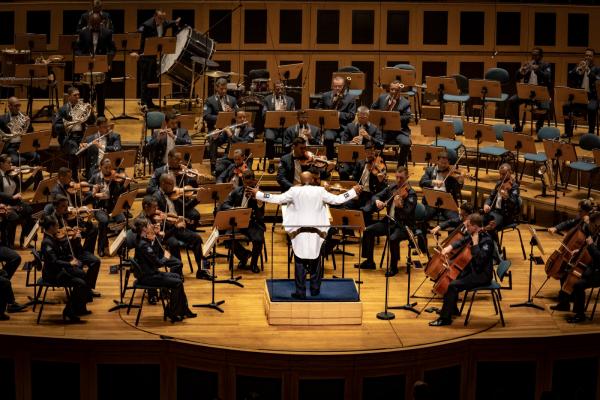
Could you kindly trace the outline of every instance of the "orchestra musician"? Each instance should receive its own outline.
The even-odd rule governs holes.
[[[318,296],[320,292],[321,276],[321,269],[320,254],[328,229],[329,221],[326,204],[339,205],[356,197],[362,188],[358,185],[349,191],[336,196],[326,191],[323,187],[312,185],[313,179],[312,175],[308,170],[301,174],[301,186],[296,186],[279,195],[267,194],[262,192],[257,188],[251,188],[247,189],[257,200],[275,204],[289,204],[286,215],[287,223],[290,227],[285,229],[291,239],[295,260],[295,290],[291,295],[294,299],[306,300],[306,273],[310,271],[310,290],[311,296]]]
[[[284,153],[289,153],[291,150],[293,140],[297,137],[302,137],[308,144],[317,146],[322,144],[320,131],[319,128],[308,123],[308,114],[306,110],[297,110],[297,124],[289,127],[285,131],[283,135],[283,149]]]
[[[93,297],[100,297],[100,293],[95,290],[101,263],[99,258],[94,255],[94,247],[97,235],[97,228],[92,225],[93,233],[93,242],[89,240],[90,231],[88,231],[88,224],[84,224],[77,213],[74,215],[70,213],[68,199],[62,195],[56,195],[51,203],[46,206],[44,210],[45,216],[54,217],[58,222],[58,227],[66,231],[71,231],[73,235],[67,235],[69,238],[69,248],[73,251],[68,253],[77,258],[79,268],[87,267],[85,278],[86,286],[91,289]],[[88,234],[83,247],[81,242],[83,233]],[[88,221],[90,225],[92,221]]]
[[[12,165],[11,157],[6,154],[0,154],[0,202],[8,206],[3,217],[4,233],[4,245],[10,248],[14,247],[17,225],[21,224],[20,246],[22,249],[24,239],[34,226],[35,222],[32,217],[32,209],[30,205],[23,201],[22,193],[36,181],[41,179],[41,167],[37,167],[33,168],[31,176],[22,182],[22,177]]]
[[[255,129],[250,124],[246,112],[242,110],[237,110],[235,113],[235,126],[226,128],[222,131],[213,135],[209,134],[209,153],[211,157],[211,166],[215,164],[218,150],[218,147],[222,145],[227,144],[225,151],[226,155],[228,153],[231,143],[247,143],[254,142],[255,136]],[[215,169],[213,166],[211,169]]]
[[[412,116],[410,107],[410,103],[405,97],[401,95],[402,84],[399,80],[395,80],[389,84],[389,93],[383,94],[371,105],[371,109],[385,111],[396,111],[400,114],[401,130],[397,131],[385,130],[383,133],[385,144],[400,145],[400,150],[398,154],[398,166],[403,166],[407,165],[408,156],[410,151],[410,147],[412,143],[411,138],[411,132],[409,125]]]
[[[273,86],[273,93],[268,95],[264,98],[262,111],[264,120],[267,111],[295,111],[295,102],[293,98],[285,94],[285,86],[282,82],[276,81]],[[269,160],[268,173],[274,173],[275,170],[273,160],[275,153],[275,142],[277,138],[283,140],[284,129],[278,129],[268,128],[265,129],[266,157]]]
[[[28,307],[17,302],[16,302],[12,288],[11,279],[17,269],[21,263],[21,258],[17,252],[3,244],[0,247],[0,260],[3,264],[3,266],[0,270],[0,321],[11,319],[5,313],[16,313],[24,310]],[[0,207],[4,208],[5,204],[0,204]]]
[[[457,174],[451,173],[448,153],[442,150],[437,157],[437,164],[426,168],[420,180],[419,185],[422,188],[429,188],[451,194],[457,203],[461,195],[461,190],[464,183],[464,176]],[[426,220],[429,221],[440,215],[447,220],[457,219],[458,215],[456,211],[444,209],[437,210],[427,204],[425,197],[423,197],[422,202],[426,207]]]
[[[111,63],[116,51],[115,45],[112,38],[112,31],[106,28],[102,24],[102,18],[100,14],[94,13],[89,18],[89,26],[83,29],[79,34],[75,49],[75,56],[85,56],[108,55],[109,73]],[[100,117],[104,117],[105,103],[105,94],[110,78],[108,73],[103,75],[102,82],[94,82],[94,90],[97,100],[96,104],[97,114]],[[85,102],[94,102],[91,98],[91,88],[89,84],[95,77],[89,77],[89,73],[86,73],[90,80],[87,84],[80,81],[82,94],[83,98]]]
[[[168,29],[173,29],[174,36],[180,27],[181,23],[181,17],[171,21],[166,19],[166,13],[160,9],[156,9],[153,17],[144,22],[138,29],[142,36],[140,53],[135,52],[131,53],[131,56],[138,58],[138,74],[140,87],[141,101],[141,105],[150,108],[158,108],[153,102],[150,88],[148,88],[148,84],[154,83],[158,82],[158,75],[159,71],[157,65],[157,55],[144,55],[145,44],[146,38],[157,37],[162,37],[166,36]]]
[[[216,183],[227,183],[231,182],[235,188],[243,185],[242,178],[243,173],[252,169],[246,162],[243,151],[240,149],[236,149],[233,153],[233,162],[216,178]]]
[[[177,187],[186,187],[184,186],[198,187],[202,179],[201,174],[187,173],[187,166],[183,162],[183,157],[181,153],[173,149],[167,153],[167,164],[155,170],[149,182],[146,191],[147,194],[152,194],[158,190],[160,185],[160,177],[166,173],[172,173],[176,178]]]
[[[446,246],[442,251],[442,255],[448,255],[452,250],[467,247],[470,249],[472,258],[464,269],[456,279],[449,283],[448,289],[443,300],[443,306],[440,312],[439,318],[429,323],[430,326],[443,326],[452,324],[452,315],[458,315],[459,311],[457,307],[458,295],[462,291],[489,284],[492,280],[494,243],[491,237],[483,228],[483,218],[479,213],[470,214],[465,223],[468,234],[462,239]]]
[[[441,221],[439,225],[430,230],[433,235],[437,235],[441,230],[452,229],[461,228],[462,233],[466,233],[466,227],[464,223],[469,215],[473,213],[473,206],[467,202],[460,203],[458,216],[454,218]]]
[[[303,163],[302,161],[305,160],[306,146],[306,140],[301,137],[297,137],[293,140],[292,149],[290,153],[284,155],[280,158],[280,162],[277,173],[277,181],[280,186],[282,193],[287,191],[293,186],[301,183],[300,177],[301,173],[308,170],[310,166]]]
[[[31,152],[23,153],[19,151],[22,134],[30,133],[34,130],[29,117],[20,111],[21,105],[20,100],[16,97],[12,96],[7,99],[8,108],[8,112],[0,117],[0,132],[12,136],[6,136],[1,139],[5,141],[2,151],[3,154],[9,154],[12,160],[13,164],[18,165],[28,164],[33,165],[39,164],[40,155],[36,152]]]
[[[494,188],[485,202],[483,207],[485,224],[490,224],[495,232],[502,230],[506,226],[512,223],[520,211],[520,206],[521,202],[520,195],[519,184],[512,174],[512,165],[505,163],[499,166],[499,172],[500,178],[497,182]]]
[[[515,80],[534,85],[546,86],[550,89],[552,85],[551,78],[551,68],[550,64],[543,61],[543,49],[536,47],[531,50],[531,60],[522,66],[516,73]],[[520,99],[516,93],[508,99],[508,111],[511,122],[515,124],[515,132],[521,132],[523,128],[521,124],[519,113],[519,106],[524,103],[530,102],[530,99]],[[544,114],[539,114],[536,124],[536,133],[543,126],[544,120]],[[538,109],[549,110],[549,102],[536,102]]]
[[[571,104],[567,103],[563,105],[563,110],[565,130],[564,137],[569,138],[573,136],[573,124],[571,116],[575,114],[579,115],[583,114],[587,114],[588,129],[588,133],[594,133],[596,126],[598,107],[598,95],[596,91],[596,83],[600,76],[600,67],[594,65],[595,50],[589,48],[584,51],[584,58],[576,67],[569,71],[568,80],[569,87],[583,89],[587,92],[588,104]]]
[[[250,170],[246,170],[242,175],[243,185],[234,188],[229,194],[227,198],[221,205],[219,211],[242,207],[252,208],[252,212],[249,226],[239,231],[240,234],[247,237],[252,244],[252,251],[246,250],[241,243],[237,240],[233,242],[233,252],[236,258],[239,260],[238,269],[244,269],[249,268],[254,273],[259,273],[258,260],[264,247],[266,227],[264,221],[264,203],[258,201],[245,191],[251,189],[257,186],[257,182],[254,172]],[[245,196],[249,198],[244,202]],[[248,266],[248,259],[250,259],[250,263]]]
[[[215,81],[214,90],[215,94],[206,99],[203,111],[203,118],[207,125],[207,128],[209,132],[215,129],[215,126],[219,112],[235,112],[238,108],[237,101],[235,97],[227,94],[227,79],[223,78],[219,78]]]
[[[337,130],[326,130],[323,134],[323,143],[327,150],[327,159],[335,159],[335,151],[334,144],[339,138],[345,127],[354,120],[356,111],[356,104],[355,97],[350,94],[346,85],[346,80],[342,77],[338,76],[333,78],[331,88],[331,90],[323,94],[316,108],[328,110],[336,110],[338,114],[340,128]]]
[[[79,34],[83,29],[89,26],[89,22],[91,15],[95,14],[99,14],[101,17],[101,22],[103,27],[113,32],[113,26],[111,18],[108,12],[103,10],[102,0],[92,0],[92,9],[82,14],[80,18],[78,23],[76,32]]]
[[[167,302],[166,309],[166,316],[173,322],[181,321],[185,318],[194,318],[198,316],[189,309],[188,303],[183,284],[183,277],[177,273],[160,271],[165,264],[164,258],[154,250],[153,244],[157,238],[154,226],[148,223],[146,219],[136,219],[134,223],[136,235],[136,245],[134,258],[139,267],[139,271],[136,277],[141,284],[164,287],[168,288],[166,298]]]
[[[366,269],[375,269],[376,265],[373,259],[373,255],[375,243],[375,237],[380,236],[389,236],[390,262],[390,267],[387,273],[389,277],[398,274],[398,265],[400,254],[399,248],[401,240],[409,240],[408,232],[405,227],[408,227],[414,230],[415,224],[415,214],[417,202],[417,195],[413,188],[408,184],[408,169],[405,167],[399,167],[396,172],[396,182],[375,195],[374,198],[376,208],[380,210],[387,207],[387,217],[376,222],[367,227],[363,233],[361,254],[365,259],[359,266],[359,268]]]
[[[131,178],[127,177],[124,173],[119,173],[114,169],[110,159],[106,158],[101,161],[100,171],[94,174],[89,183],[93,186],[92,193],[94,200],[93,205],[96,210],[94,215],[98,223],[98,253],[99,257],[104,257],[108,252],[108,230],[109,223],[121,223],[125,221],[125,214],[122,212],[115,216],[111,216],[119,196],[124,193],[129,189]]]
[[[155,169],[164,166],[168,161],[168,153],[176,147],[174,146],[185,145],[191,145],[192,141],[187,129],[179,127],[177,117],[174,113],[169,112],[165,114],[163,126],[161,129],[155,129],[147,145],[152,164]]]
[[[111,152],[116,152],[121,150],[121,134],[114,132],[111,126],[108,122],[105,117],[98,117],[96,121],[96,125],[99,130],[95,133],[86,137],[85,143],[80,143],[80,148],[86,147],[86,178],[90,179],[99,169],[100,162],[104,159],[104,154]]]
[[[93,300],[92,290],[88,284],[90,271],[84,272],[82,268],[83,262],[75,256],[75,252],[70,238],[59,230],[59,222],[55,216],[45,216],[42,220],[40,224],[44,232],[44,236],[41,247],[41,254],[43,261],[42,278],[47,282],[55,282],[59,285],[67,285],[73,288],[67,299],[62,315],[65,322],[80,322],[80,316],[91,314],[91,311],[87,310],[86,304]]]

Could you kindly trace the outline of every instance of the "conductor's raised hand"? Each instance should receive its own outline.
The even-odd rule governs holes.
[[[362,185],[354,185],[353,188],[358,196],[359,194],[360,196],[361,191],[362,193],[363,187]]]

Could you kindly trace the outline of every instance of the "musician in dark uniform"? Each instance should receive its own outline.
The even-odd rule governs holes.
[[[245,170],[251,170],[251,168],[246,164],[244,155],[241,149],[236,149],[233,154],[233,162],[216,178],[216,183],[227,183],[231,182],[235,188],[243,185],[242,179],[240,179],[240,174]]]
[[[158,190],[160,185],[160,177],[166,173],[170,173],[176,177],[176,187],[182,187],[187,186],[198,187],[201,179],[200,176],[193,177],[184,173],[183,162],[183,158],[181,153],[173,149],[168,152],[167,164],[155,170],[151,178],[148,183],[148,187],[146,189],[146,194],[152,194]]]
[[[398,265],[400,254],[399,246],[401,241],[410,239],[409,238],[406,226],[414,231],[415,223],[415,214],[417,203],[417,194],[408,184],[408,170],[404,167],[400,167],[396,172],[396,182],[375,195],[374,197],[377,209],[382,209],[387,206],[388,214],[392,216],[393,220],[387,217],[367,227],[363,234],[361,255],[365,259],[358,267],[365,269],[375,269],[375,263],[373,257],[375,242],[375,237],[389,235],[390,265],[388,276],[395,276],[398,272]],[[405,199],[397,193],[398,189],[402,188],[407,185],[407,195]]]
[[[211,157],[211,166],[216,165],[216,158],[218,154],[218,147],[226,144],[225,153],[226,155],[229,151],[231,143],[249,143],[254,142],[256,133],[254,128],[250,124],[248,120],[248,116],[244,110],[237,110],[235,113],[235,127],[228,127],[219,133],[217,133],[209,137],[209,153]]]
[[[419,182],[420,188],[427,188],[450,193],[457,203],[461,195],[461,191],[464,181],[463,176],[448,176],[450,169],[449,161],[447,151],[438,153],[437,165],[427,167]],[[426,220],[429,221],[439,215],[437,210],[428,204],[424,196],[422,202],[426,207],[427,213]],[[458,213],[454,210],[440,209],[439,213],[444,219],[449,220],[454,219],[458,217]]]
[[[266,111],[295,111],[295,102],[293,98],[285,94],[285,85],[281,82],[274,82],[274,88],[273,93],[266,96],[263,101],[263,109],[262,107],[263,118],[266,122]],[[274,173],[275,169],[272,159],[273,160],[275,153],[275,139],[283,139],[283,136],[285,128],[281,129],[265,128],[266,157],[269,161],[268,173]]]
[[[454,249],[458,249],[464,246],[470,245],[470,250],[472,255],[472,259],[458,277],[449,284],[447,292],[444,296],[443,303],[439,318],[429,323],[430,326],[442,326],[452,324],[452,315],[458,315],[457,301],[459,292],[481,286],[487,285],[492,281],[494,243],[490,235],[482,229],[483,225],[483,217],[479,214],[470,214],[465,224],[469,235],[460,240],[449,245],[443,249],[442,254],[447,255]]]
[[[218,78],[215,82],[214,88],[215,94],[207,98],[203,110],[203,118],[207,125],[207,128],[209,132],[216,128],[215,126],[219,112],[223,111],[228,112],[232,112],[238,109],[237,101],[235,97],[227,94],[227,79],[223,78]]]
[[[264,235],[266,228],[264,221],[264,203],[259,204],[256,199],[250,196],[245,193],[246,188],[252,188],[256,186],[256,179],[253,171],[249,170],[243,173],[243,184],[233,189],[218,210],[227,210],[238,207],[242,207],[244,202],[244,198],[248,196],[245,206],[252,209],[251,219],[248,228],[241,229],[238,233],[248,238],[252,244],[252,251],[247,251],[237,239],[234,243],[233,252],[235,256],[239,260],[238,269],[245,269],[249,267],[253,273],[259,273],[260,269],[258,265],[258,260],[263,249],[265,240]],[[248,259],[250,259],[250,263],[248,267]]]
[[[152,163],[152,165],[155,169],[164,166],[168,160],[168,153],[176,147],[174,146],[187,145],[191,145],[192,141],[187,129],[179,127],[177,117],[174,113],[170,112],[165,114],[164,128],[154,130],[150,139],[147,145]]]
[[[467,219],[469,215],[473,213],[473,206],[469,203],[465,202],[460,204],[459,208],[459,212],[458,216],[454,218],[441,221],[439,225],[430,230],[433,235],[438,235],[440,230],[452,229],[452,230],[457,228],[460,226],[464,227],[464,223]]]
[[[293,141],[292,150],[290,153],[286,154],[280,158],[280,162],[277,173],[277,181],[280,186],[282,193],[287,191],[293,186],[301,183],[300,176],[301,173],[308,170],[310,166],[305,165],[301,162],[304,158],[306,150],[306,141],[301,137],[296,137]]]
[[[592,48],[585,49],[584,58],[576,67],[569,71],[568,80],[569,87],[579,89],[583,89],[587,92],[588,104],[574,104],[564,103],[563,110],[565,130],[565,137],[569,138],[573,136],[573,124],[570,116],[575,115],[587,115],[588,129],[588,133],[594,133],[596,126],[598,107],[598,100],[596,88],[596,83],[600,77],[600,67],[594,65],[594,60],[595,52]]]
[[[297,116],[298,124],[288,127],[283,134],[283,148],[284,154],[291,151],[293,140],[297,137],[303,137],[307,142],[307,144],[317,146],[322,144],[321,135],[319,128],[308,123],[308,113],[304,110],[297,110]]]
[[[77,27],[77,33],[79,33],[85,28],[89,26],[89,22],[90,18],[93,14],[99,14],[101,17],[103,27],[113,32],[113,26],[111,18],[109,14],[105,11],[103,11],[102,0],[94,0],[92,3],[92,10],[86,12],[82,14],[79,20]]]
[[[411,132],[409,125],[412,116],[410,106],[410,101],[401,95],[401,81],[395,80],[389,84],[389,94],[383,94],[371,105],[371,109],[385,111],[396,111],[400,114],[401,130],[397,131],[385,130],[383,133],[385,144],[396,145],[400,145],[400,150],[398,154],[398,166],[407,165],[408,156],[412,142],[411,139]]]
[[[153,37],[163,37],[167,35],[167,30],[172,28],[174,36],[178,31],[181,21],[180,17],[172,21],[166,19],[166,13],[160,9],[156,9],[153,17],[144,22],[138,29],[142,36],[140,54],[132,53],[133,56],[139,56],[138,63],[138,73],[140,85],[141,103],[149,108],[159,108],[153,103],[151,91],[146,85],[158,82],[158,77],[159,71],[157,65],[157,55],[144,55],[145,45],[145,39]]]
[[[85,143],[80,144],[80,147],[86,147],[85,153],[86,155],[86,178],[89,179],[99,170],[99,165],[106,153],[121,151],[121,135],[113,131],[105,117],[99,117],[96,121],[98,132],[86,137]]]
[[[30,133],[34,130],[29,117],[20,112],[21,105],[20,100],[16,97],[12,96],[7,99],[8,108],[8,112],[0,117],[0,132],[7,134],[12,134],[10,125],[15,125],[16,129],[24,130],[26,133]],[[20,135],[9,138],[4,144],[1,154],[9,154],[14,165],[24,165],[26,164],[35,165],[39,164],[40,155],[36,152],[21,153],[19,150],[22,139]]]
[[[512,176],[512,168],[510,164],[504,163],[499,168],[499,172],[500,178],[484,204],[484,217],[486,225],[493,219],[492,227],[495,231],[499,231],[506,226],[512,223],[518,215],[520,211],[520,196],[519,183]],[[511,186],[508,190],[503,186]]]
[[[136,277],[141,284],[162,286],[168,288],[164,294],[167,301],[166,309],[167,317],[173,322],[181,321],[185,318],[195,318],[197,315],[189,310],[188,303],[183,284],[183,277],[176,273],[172,272],[166,272],[160,271],[165,264],[163,257],[154,250],[153,243],[156,239],[156,233],[154,227],[147,222],[147,219],[135,219],[136,243],[135,254],[134,258],[139,267]]]
[[[551,68],[550,64],[543,61],[543,49],[536,47],[531,50],[531,61],[520,68],[517,72],[515,77],[515,81],[522,81],[529,84],[544,86],[550,89],[552,85],[551,78]],[[524,103],[529,103],[530,99],[520,99],[516,93],[508,99],[508,111],[511,122],[515,124],[515,132],[521,132],[523,128],[521,124],[519,113],[519,106]],[[544,114],[539,114],[536,124],[536,132],[542,127],[544,122]],[[539,109],[549,110],[549,102],[535,102]]]
[[[112,31],[106,28],[101,23],[103,18],[98,14],[92,14],[89,19],[90,25],[82,30],[76,43],[75,56],[84,56],[107,55],[109,68],[116,51],[115,45],[112,38]],[[99,117],[104,117],[105,103],[105,94],[110,78],[107,72],[104,76],[104,81],[101,83],[94,84],[94,90],[97,98],[96,109]],[[91,86],[86,84],[82,84],[81,89],[83,98],[86,102],[90,102]]]
[[[356,104],[355,97],[349,93],[344,77],[335,77],[332,81],[332,90],[323,94],[316,108],[319,109],[334,110],[338,111],[340,129],[336,130],[325,130],[323,137],[323,142],[327,150],[327,159],[335,159],[335,151],[334,144],[339,138],[345,127],[354,120],[356,111]]]
[[[11,279],[17,269],[21,263],[21,258],[17,252],[4,245],[0,245],[0,261],[4,262],[2,270],[0,268],[0,321],[10,319],[6,313],[13,313],[22,311],[28,307],[16,302],[12,288]]]
[[[90,269],[87,273],[82,270],[83,263],[81,259],[75,257],[75,249],[71,250],[72,246],[69,245],[69,239],[58,236],[59,227],[59,223],[55,216],[47,216],[42,219],[40,225],[44,232],[44,236],[41,247],[41,255],[44,263],[43,265],[42,274],[44,281],[55,282],[58,284],[65,284],[73,287],[63,311],[63,320],[66,322],[80,322],[79,316],[91,314],[91,311],[87,310],[86,303],[91,302],[93,297],[91,288],[88,284],[89,280]]]

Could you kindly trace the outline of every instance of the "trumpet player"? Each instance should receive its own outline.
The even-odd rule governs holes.
[[[39,156],[36,152],[20,153],[19,150],[22,134],[33,132],[33,127],[28,116],[20,112],[21,104],[19,99],[13,96],[8,99],[8,112],[0,118],[0,130],[3,134],[10,135],[5,137],[7,140],[2,151],[3,154],[9,154],[14,165],[27,164],[37,164],[39,161]]]
[[[155,169],[164,166],[168,161],[168,153],[178,145],[191,145],[192,141],[187,129],[179,127],[177,117],[173,112],[166,113],[162,128],[154,130],[152,136],[147,144],[152,164]]]
[[[113,131],[111,126],[108,122],[105,117],[98,117],[96,122],[97,132],[86,137],[86,143],[81,143],[80,148],[86,148],[86,178],[89,179],[98,171],[100,162],[103,160],[106,153],[119,151],[122,149],[121,142],[121,138],[120,134]]]
[[[266,112],[269,111],[295,111],[295,102],[293,98],[285,94],[285,85],[281,82],[274,82],[274,88],[273,93],[264,98],[262,111],[263,115],[263,120],[265,120]],[[275,153],[275,139],[283,139],[284,129],[278,129],[268,128],[265,131],[266,157],[269,160],[268,173],[274,173],[275,170],[273,160]]]
[[[401,131],[385,130],[383,133],[385,144],[397,145],[401,146],[398,155],[398,166],[406,166],[411,144],[411,132],[409,126],[411,115],[410,102],[400,94],[404,84],[397,80],[395,80],[389,84],[389,93],[381,95],[371,106],[372,110],[395,111],[400,114],[401,127]]]
[[[516,73],[515,80],[534,85],[546,86],[550,89],[552,85],[551,78],[551,65],[543,61],[543,49],[536,47],[531,50],[531,60],[520,68]],[[530,99],[521,99],[515,94],[508,99],[508,111],[511,122],[515,124],[515,131],[521,132],[523,128],[520,121],[519,114],[519,106],[524,103],[530,102]],[[544,118],[544,114],[539,114],[536,123],[536,132],[543,126]],[[538,109],[549,110],[549,101],[536,104]]]
[[[283,135],[283,148],[285,155],[291,151],[292,143],[296,137],[302,137],[309,145],[322,145],[321,136],[319,128],[308,123],[308,113],[304,110],[297,110],[297,124],[291,126],[286,129]]]
[[[82,14],[79,20],[77,27],[77,33],[79,33],[85,28],[89,26],[90,22],[90,17],[94,14],[99,14],[101,17],[103,27],[113,32],[113,26],[111,18],[109,13],[103,10],[102,0],[92,0],[92,9]]]
[[[563,114],[565,117],[565,137],[572,137],[573,133],[573,126],[572,119],[567,117],[574,114],[581,115],[587,114],[588,128],[588,133],[594,133],[596,126],[598,107],[598,99],[596,89],[596,83],[600,75],[600,67],[594,65],[594,60],[595,52],[592,48],[585,49],[584,58],[576,67],[569,71],[568,80],[569,87],[583,89],[587,92],[588,100],[588,104],[574,104],[566,103],[563,107]]]
[[[378,127],[369,122],[369,109],[363,105],[357,108],[357,120],[347,125],[342,134],[341,142],[345,144],[353,144],[374,147],[378,149],[382,149],[384,143],[382,134]],[[354,169],[355,163],[348,163],[346,162],[341,164],[339,171],[341,181],[342,180],[348,180]]]

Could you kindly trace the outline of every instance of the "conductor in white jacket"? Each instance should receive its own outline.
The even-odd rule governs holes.
[[[284,226],[286,231],[290,236],[295,257],[295,280],[296,290],[291,296],[297,299],[306,299],[306,271],[311,272],[310,286],[311,296],[317,296],[320,292],[321,277],[320,252],[328,231],[329,221],[326,204],[337,205],[356,198],[363,188],[358,184],[349,191],[336,196],[326,191],[322,186],[312,186],[313,177],[310,172],[302,172],[301,177],[302,186],[293,186],[290,190],[278,195],[262,193],[257,189],[247,189],[259,200],[267,203],[282,204],[288,204]]]

